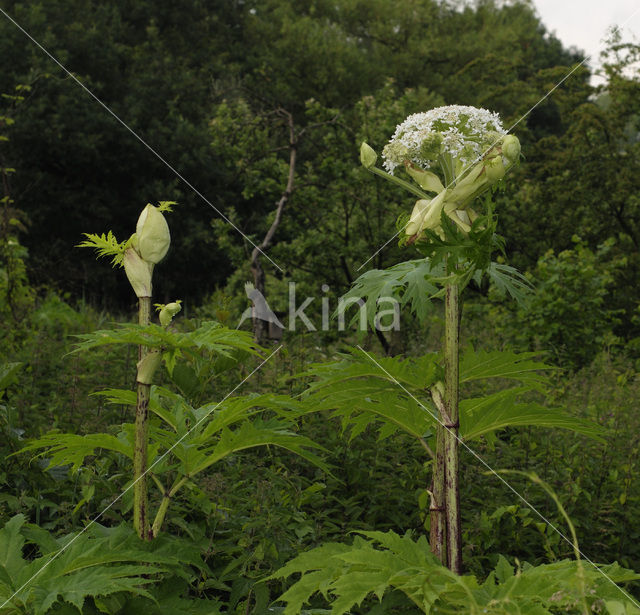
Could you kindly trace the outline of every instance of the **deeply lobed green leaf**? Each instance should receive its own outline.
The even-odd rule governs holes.
[[[460,613],[502,615],[520,613],[532,615],[551,615],[558,612],[579,613],[578,606],[585,603],[596,612],[602,612],[606,600],[620,603],[626,611],[615,611],[615,604],[608,612],[614,615],[618,612],[634,613],[635,605],[616,584],[640,579],[640,575],[615,565],[597,567],[588,563],[565,560],[535,567],[526,564],[516,569],[501,555],[495,570],[482,583],[473,575],[456,575],[440,564],[431,551],[424,536],[415,541],[408,533],[403,536],[390,532],[364,532],[349,545],[328,543],[299,555],[269,578],[285,579],[293,574],[301,575],[278,600],[286,603],[284,615],[299,614],[317,592],[330,604],[332,615],[340,615],[361,604],[369,596],[382,600],[383,595],[394,590],[402,591],[425,614]]]

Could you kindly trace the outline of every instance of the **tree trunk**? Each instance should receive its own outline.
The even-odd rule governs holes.
[[[281,108],[278,113],[286,118],[289,130],[289,170],[286,188],[278,202],[275,217],[263,240],[260,245],[255,247],[251,256],[251,269],[254,281],[254,287],[266,298],[265,274],[260,261],[260,257],[271,244],[282,217],[282,212],[294,188],[295,173],[297,153],[297,140],[293,118],[291,114]],[[262,345],[267,340],[268,324],[254,314],[253,321],[254,338],[258,344]]]

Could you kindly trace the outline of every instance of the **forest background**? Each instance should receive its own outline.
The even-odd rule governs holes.
[[[383,269],[403,260],[407,251],[392,240],[396,218],[412,206],[387,184],[372,180],[357,158],[362,140],[380,151],[398,124],[409,114],[446,104],[474,105],[498,112],[521,141],[524,160],[495,199],[508,262],[527,274],[536,290],[525,304],[515,305],[487,284],[470,286],[464,305],[463,343],[484,349],[538,350],[558,366],[552,402],[608,428],[605,444],[542,429],[510,429],[482,445],[490,465],[535,470],[554,488],[575,523],[584,553],[640,571],[640,486],[634,478],[639,461],[640,284],[640,46],[610,33],[604,52],[605,85],[593,89],[582,55],[548,33],[529,2],[438,2],[430,0],[197,1],[151,2],[146,0],[5,2],[1,6],[114,113],[110,114],[4,16],[0,16],[0,164],[2,175],[0,222],[0,365],[5,365],[4,397],[0,399],[3,458],[51,429],[88,433],[124,419],[126,409],[89,394],[99,389],[130,385],[134,357],[106,349],[70,355],[75,335],[134,318],[134,298],[124,275],[109,275],[104,264],[76,247],[84,233],[111,230],[124,238],[145,202],[177,201],[171,219],[172,249],[157,270],[156,301],[183,300],[180,326],[187,330],[210,318],[234,328],[248,303],[243,284],[256,278],[252,242],[260,246],[275,220],[278,228],[265,251],[279,269],[263,256],[264,294],[274,310],[286,319],[290,281],[299,297],[316,297],[305,313],[320,322],[321,296],[333,306],[367,268]],[[329,449],[328,462],[342,468],[342,482],[279,453],[248,453],[209,477],[167,521],[175,531],[209,543],[221,563],[218,592],[229,609],[259,607],[255,583],[304,548],[354,529],[421,529],[427,470],[395,435],[381,448],[373,431],[349,443],[330,422],[316,420],[305,433]],[[468,459],[463,479],[465,562],[475,572],[504,552],[534,563],[562,558],[572,550]],[[119,491],[104,468],[89,465],[66,479],[21,456],[7,457],[0,467],[0,522],[19,513],[49,531],[67,532],[94,517]],[[436,307],[425,324],[404,311],[399,332],[284,331],[282,355],[251,383],[255,390],[293,392],[297,385],[286,378],[356,342],[381,354],[410,356],[439,345],[443,316]],[[183,390],[224,394],[235,385],[239,371],[210,381],[191,374],[175,384]],[[552,501],[523,480],[518,486],[558,524],[562,523]],[[137,139],[113,114],[144,140]]]

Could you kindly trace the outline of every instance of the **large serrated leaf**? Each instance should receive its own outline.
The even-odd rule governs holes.
[[[615,600],[626,607],[624,612],[633,613],[633,601],[615,584],[640,578],[638,574],[622,569],[616,564],[597,568],[586,562],[565,560],[535,567],[525,564],[516,574],[505,558],[500,557],[497,568],[481,585],[473,575],[456,575],[440,564],[432,554],[424,537],[416,541],[408,534],[402,537],[392,532],[362,532],[365,538],[357,537],[350,546],[331,543],[314,549],[291,561],[270,578],[284,578],[298,572],[302,576],[278,599],[286,603],[285,613],[293,615],[301,612],[302,607],[318,591],[330,602],[332,614],[343,614],[372,594],[379,598],[392,588],[404,592],[423,613],[517,613],[532,615],[548,615],[561,612],[573,612],[576,604],[581,604],[582,597]]]
[[[440,291],[436,282],[441,279],[444,274],[444,269],[442,265],[433,266],[428,259],[418,259],[404,262],[384,270],[371,270],[366,272],[354,281],[351,289],[341,298],[341,303],[349,305],[353,302],[363,300],[369,325],[374,327],[380,303],[391,299],[397,300],[402,306],[408,305],[411,311],[422,321],[428,314],[432,298]],[[360,314],[356,313],[350,323],[357,321]]]
[[[523,394],[531,390],[527,387],[518,387],[498,392],[481,398],[461,400],[460,405],[460,435],[464,440],[469,441],[506,427],[536,426],[540,427],[561,428],[576,432],[599,441],[603,441],[604,429],[597,423],[571,416],[560,408],[550,408],[534,402],[524,402],[517,399]]]
[[[346,354],[336,361],[314,364],[306,371],[299,375],[315,377],[315,381],[309,385],[308,392],[343,381],[363,377],[373,377],[395,383],[397,382],[416,389],[427,390],[436,380],[439,358],[439,354],[431,353],[418,357],[405,358],[401,357],[382,357],[372,355],[359,348],[354,348],[350,354]]]
[[[24,515],[18,514],[11,518],[0,532],[0,581],[5,583],[10,587],[14,589],[11,580],[25,564],[25,562],[22,557],[22,550],[25,540],[21,533],[21,529],[25,521]]]
[[[533,289],[531,282],[522,274],[514,268],[508,265],[491,262],[486,270],[486,274],[499,292],[504,295],[509,295],[519,303],[524,304],[530,296]]]
[[[184,333],[171,330],[156,324],[151,324],[144,326],[133,323],[120,323],[115,329],[95,331],[91,333],[75,336],[80,340],[72,352],[79,352],[106,345],[117,344],[132,344],[161,349],[165,351],[193,351],[202,349],[227,356],[231,356],[232,351],[241,351],[256,355],[260,353],[251,335],[247,332],[234,329],[229,329],[216,322],[204,322],[199,328],[192,332]]]
[[[534,352],[516,353],[510,350],[498,351],[476,351],[471,347],[467,347],[461,355],[459,370],[461,383],[483,379],[497,378],[514,379],[526,384],[545,384],[548,379],[542,372],[557,369],[538,360],[533,360],[540,355]]]
[[[296,454],[324,470],[329,472],[329,466],[311,451],[323,448],[309,439],[290,431],[288,424],[275,420],[264,422],[256,418],[255,420],[242,423],[239,428],[233,431],[226,428],[223,429],[217,442],[214,446],[200,450],[198,454],[198,460],[191,473],[196,474],[231,454],[244,450],[260,446],[271,445],[286,449]]]
[[[133,447],[122,440],[110,434],[91,434],[83,436],[71,434],[50,433],[30,442],[17,453],[40,451],[37,456],[41,457],[46,456],[49,462],[49,467],[63,466],[70,465],[73,472],[77,472],[83,464],[86,457],[93,455],[100,449],[109,450],[122,454],[130,458],[133,458]]]
[[[4,568],[10,582],[0,583],[0,605],[10,599],[17,611],[44,615],[53,607],[64,613],[65,605],[72,605],[80,612],[88,597],[104,597],[122,592],[154,600],[148,588],[166,573],[191,576],[191,571],[182,571],[184,565],[194,565],[206,572],[210,572],[200,558],[199,549],[171,537],[164,537],[151,543],[140,541],[131,527],[104,528],[95,523],[82,532],[56,539],[51,536],[43,541],[41,535],[38,541],[46,543],[48,553],[29,562],[24,561],[21,556],[23,540],[21,535],[24,519],[19,515],[10,520],[0,532],[0,552],[8,566]],[[58,545],[54,552],[50,548],[54,542]]]

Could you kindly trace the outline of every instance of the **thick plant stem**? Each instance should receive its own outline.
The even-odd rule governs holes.
[[[458,468],[459,394],[459,322],[460,318],[459,295],[459,285],[450,283],[446,288],[445,309],[445,358],[444,412],[442,416],[444,427],[445,502],[446,514],[446,538],[449,569],[460,575],[462,568],[461,543],[461,528],[459,498]]]
[[[134,519],[134,528],[141,540],[147,540],[151,538],[148,528],[148,520],[147,469],[148,427],[148,412],[150,393],[150,384],[145,384],[137,381],[137,397],[135,427],[134,458],[134,501],[133,505]],[[139,297],[139,316],[138,321],[140,325],[145,326],[150,323],[151,297]],[[141,345],[139,349],[139,361],[143,360],[147,353],[147,348]]]
[[[171,498],[169,494],[165,494],[165,495],[162,499],[155,518],[152,526],[151,533],[153,538],[156,538],[159,534],[171,501]]]
[[[157,537],[160,532],[170,504],[177,491],[188,481],[188,477],[185,476],[177,481],[168,491],[164,491],[162,499],[154,520],[151,530],[151,534],[153,538]]]
[[[432,552],[441,562],[445,567],[447,563],[446,534],[445,499],[445,469],[444,446],[444,428],[438,424],[436,435],[436,450],[431,488],[430,515],[430,536],[429,538]]]

